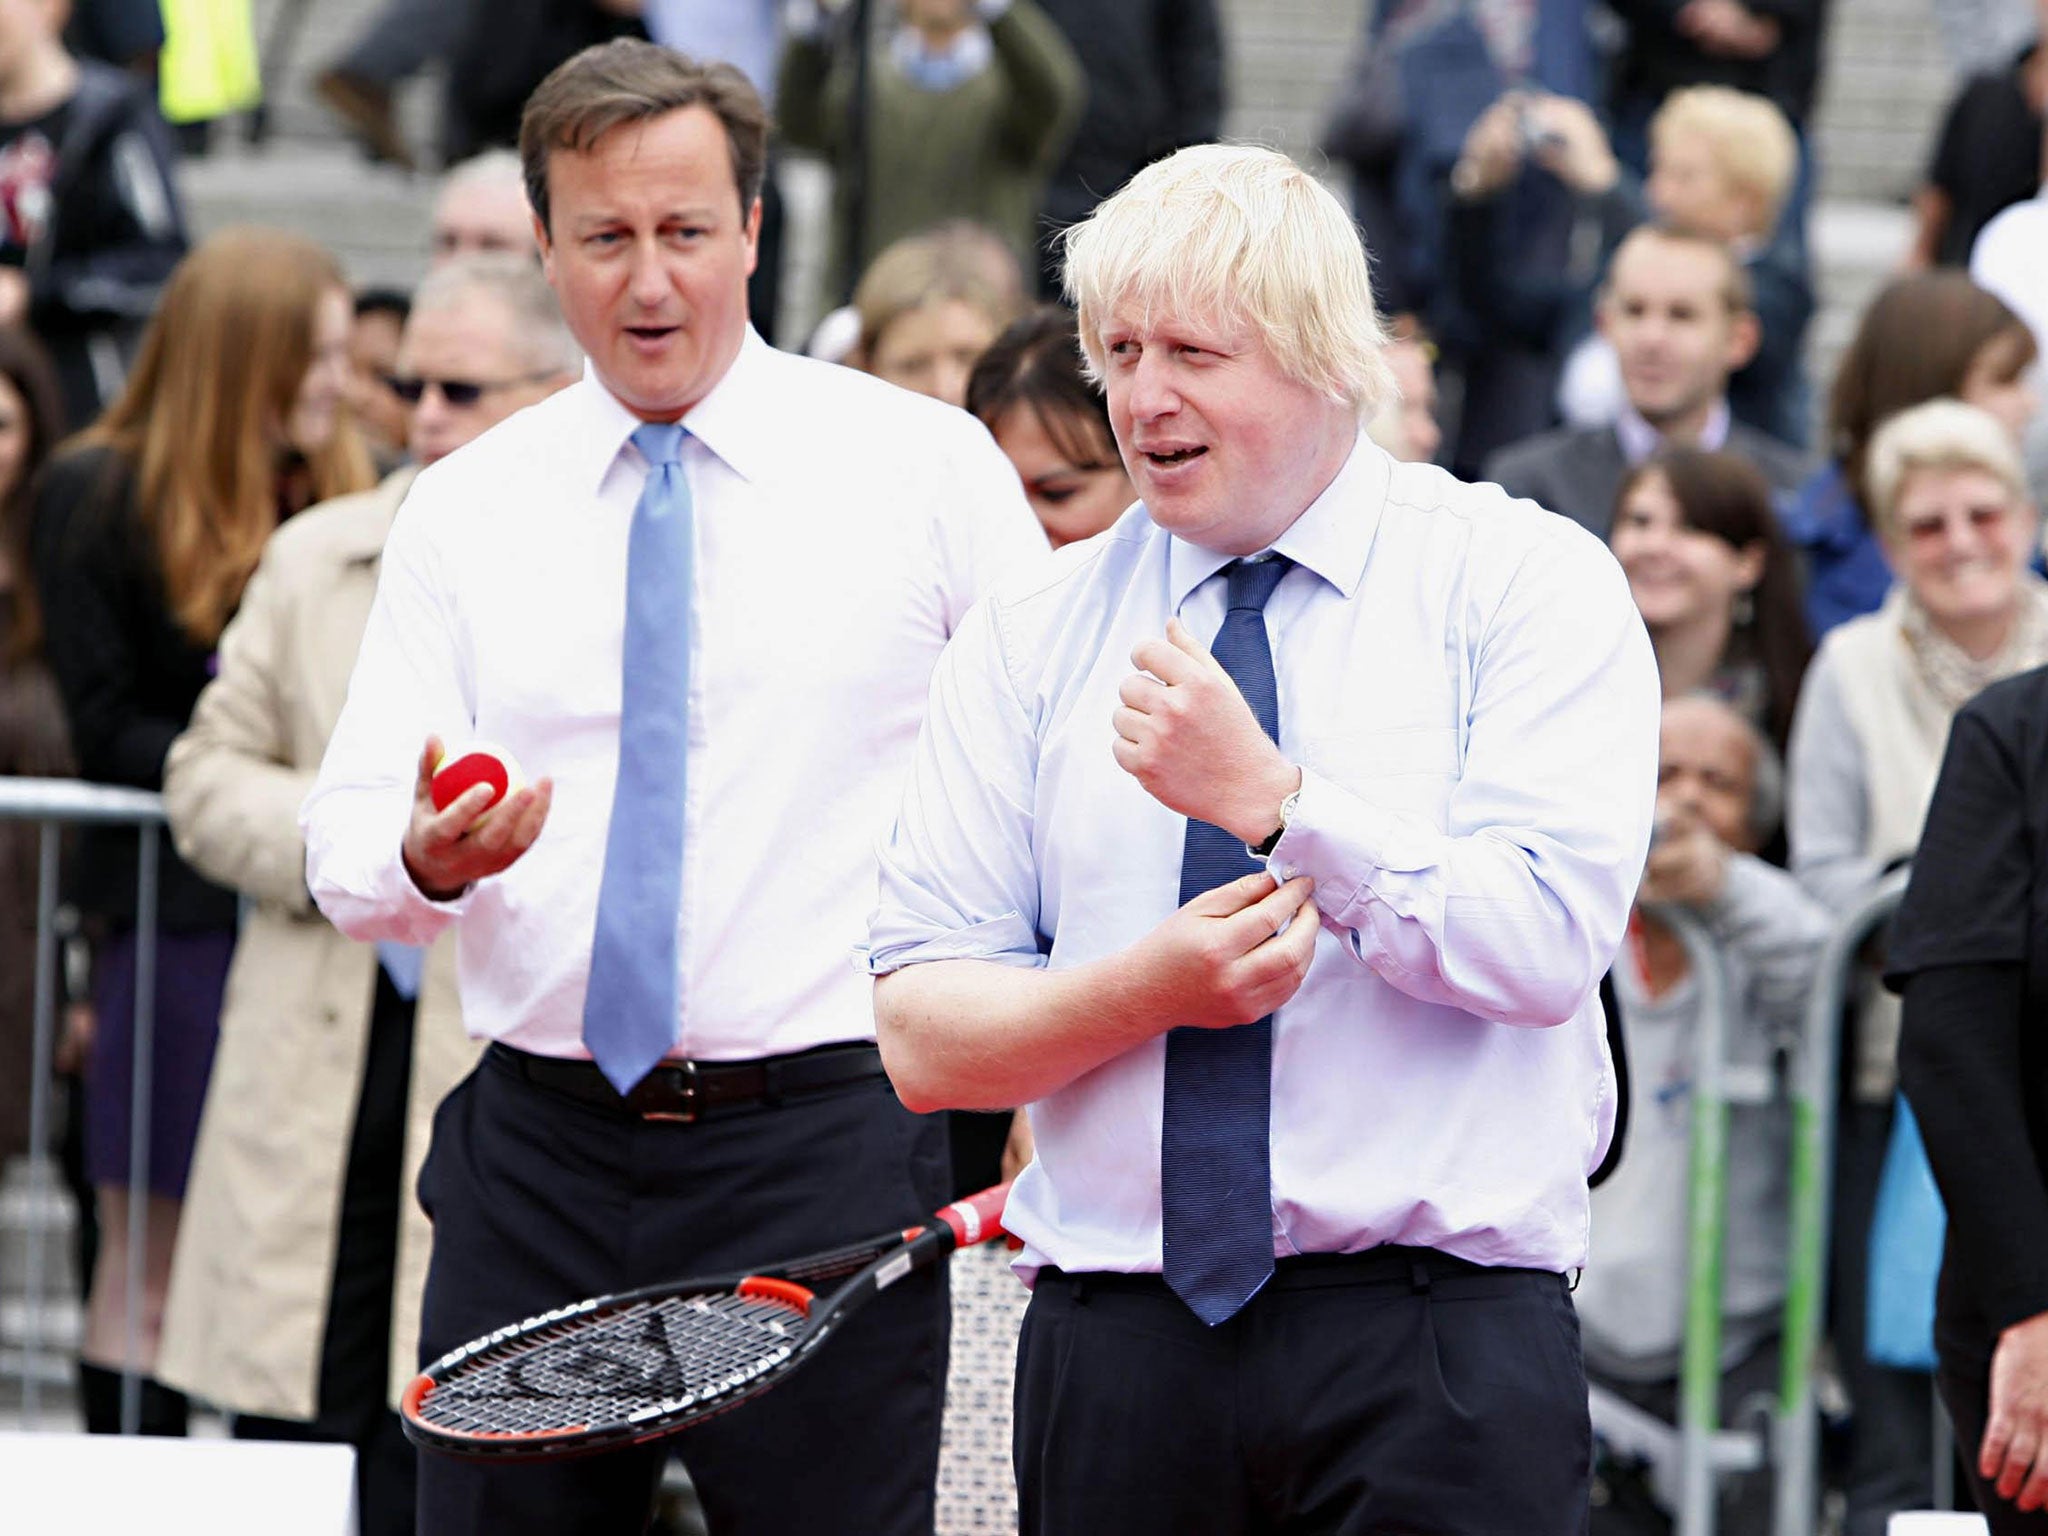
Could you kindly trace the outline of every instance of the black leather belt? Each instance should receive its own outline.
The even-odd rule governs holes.
[[[683,1123],[755,1109],[775,1107],[787,1101],[885,1078],[878,1049],[872,1043],[858,1042],[823,1046],[802,1052],[742,1061],[664,1061],[628,1094],[621,1096],[593,1062],[535,1055],[494,1041],[488,1048],[488,1058],[538,1087],[624,1115]]]

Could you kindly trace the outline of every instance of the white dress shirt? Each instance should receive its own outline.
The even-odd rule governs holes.
[[[978,591],[993,575],[1048,556],[1013,470],[979,423],[965,413],[847,370],[773,351],[750,332],[731,370],[688,415],[682,460],[695,507],[694,592],[677,596],[676,622],[692,626],[677,1056],[736,1060],[873,1035],[869,984],[853,961],[874,889],[874,846],[893,813],[936,658]],[[302,815],[311,890],[325,914],[353,938],[426,943],[458,916],[462,1007],[470,1032],[541,1054],[582,1057],[581,1019],[617,762],[628,531],[648,466],[629,438],[638,421],[591,374],[421,473],[395,524],[346,706]],[[421,744],[431,731],[455,745],[472,736],[509,748],[529,779],[554,778],[553,806],[541,837],[514,866],[443,905],[421,895],[399,858]]]
[[[1659,685],[1649,643],[1613,557],[1576,524],[1429,466],[1399,464],[1362,438],[1341,473],[1271,548],[1295,560],[1264,611],[1279,685],[1279,747],[1304,770],[1298,804],[1268,863],[1275,876],[1312,875],[1325,929],[1304,985],[1274,1019],[1270,1195],[1275,1254],[1352,1251],[1383,1243],[1432,1246],[1480,1263],[1562,1269],[1584,1263],[1589,1176],[1610,1137],[1615,1099],[1596,987],[1618,946],[1648,845],[1658,752]],[[1055,968],[1099,959],[1132,944],[1176,909],[1185,820],[1156,802],[1113,761],[1111,716],[1133,647],[1177,614],[1207,644],[1222,626],[1227,559],[1164,534],[1137,505],[1105,534],[1069,549],[975,610],[941,662],[902,811],[887,842],[868,962],[875,973],[946,957]],[[1159,1143],[1165,1050],[1160,1036],[1081,1077],[1030,1108],[1038,1155],[1012,1192],[1006,1224],[1025,1241],[1020,1269],[1140,1271],[1160,1269]]]

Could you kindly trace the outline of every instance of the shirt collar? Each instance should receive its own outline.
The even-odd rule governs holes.
[[[1624,399],[1614,426],[1616,436],[1625,458],[1631,466],[1640,464],[1665,444],[1666,438]],[[1731,426],[1731,416],[1725,395],[1716,399],[1701,430],[1696,446],[1705,451],[1718,451],[1726,445]]]
[[[1317,574],[1350,599],[1362,578],[1387,496],[1392,469],[1392,458],[1361,432],[1347,460],[1327,487],[1272,544],[1269,548]],[[1236,558],[1169,535],[1168,560],[1169,593],[1175,613],[1198,587]]]
[[[744,480],[755,480],[766,470],[773,447],[772,430],[780,418],[768,397],[772,392],[772,350],[749,325],[733,362],[711,390],[686,413],[681,422],[687,431]],[[575,448],[580,466],[593,488],[602,482],[642,420],[614,396],[587,360],[581,385],[583,419]]]

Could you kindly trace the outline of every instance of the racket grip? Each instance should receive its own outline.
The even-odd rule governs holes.
[[[953,1235],[952,1247],[971,1246],[1003,1234],[1002,1218],[1010,1187],[1007,1182],[987,1189],[943,1208],[937,1215]]]

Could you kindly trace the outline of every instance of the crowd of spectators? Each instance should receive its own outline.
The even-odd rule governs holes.
[[[143,1374],[143,1430],[183,1433],[186,1389],[231,1413],[237,1434],[356,1444],[366,1533],[410,1531],[410,1457],[387,1404],[411,1365],[427,1226],[410,1197],[426,1116],[470,1061],[446,957],[350,944],[310,907],[295,816],[342,702],[389,526],[414,474],[575,377],[580,364],[541,277],[515,137],[520,103],[549,67],[588,42],[630,31],[733,59],[776,106],[781,151],[818,155],[834,172],[822,325],[793,344],[975,415],[1011,462],[1053,549],[1092,537],[1125,513],[1131,485],[1057,288],[1059,233],[1148,160],[1222,131],[1225,40],[1213,0],[915,0],[694,5],[675,0],[533,0],[490,8],[395,0],[314,85],[374,159],[444,162],[419,288],[352,288],[328,252],[275,230],[222,231],[189,250],[171,137],[151,105],[145,70],[82,59],[57,0],[0,4],[0,772],[164,790],[175,846],[162,865],[148,1189],[127,1187],[136,854],[128,836],[86,832],[66,848],[68,1167],[88,1220],[81,1396],[89,1429],[118,1426],[122,1370]],[[1577,1297],[1594,1382],[1670,1421],[1682,1352],[1691,1092],[1703,989],[1676,923],[1701,923],[1726,960],[1734,1062],[1768,1073],[1797,1038],[1825,939],[1918,845],[1953,720],[1981,690],[2048,664],[2048,586],[2040,579],[2038,358],[2048,313],[2047,64],[2037,42],[1964,78],[1931,150],[1901,271],[1867,304],[1829,380],[1805,372],[1817,286],[1807,235],[1824,0],[1613,0],[1619,40],[1601,48],[1582,0],[1378,0],[1323,132],[1373,257],[1400,396],[1363,426],[1388,453],[1495,482],[1608,541],[1653,642],[1665,694],[1657,835],[1612,988],[1636,1106],[1623,1160],[1595,1195],[1591,1258]],[[1898,1153],[1900,1007],[1866,984],[1846,1035],[1830,1310],[1847,1536],[1932,1500],[1932,1372],[1871,1361],[1864,1340],[1874,1203]],[[1790,1113],[1783,1094],[1738,1109],[1731,1141],[1723,1412],[1731,1422],[1778,1378]],[[0,820],[0,1046],[26,1064],[34,935],[34,839]],[[1595,1533],[1669,1530],[1668,1493],[1620,1456],[1602,1465]],[[1031,1154],[1026,1123],[1007,1114],[957,1117],[956,1184],[976,1188]],[[408,141],[394,109],[398,86],[435,62],[448,76],[437,156]],[[772,163],[751,304],[770,339],[785,271]],[[141,1354],[126,1352],[128,1210],[148,1206]],[[0,1070],[0,1157],[27,1150],[25,1071]],[[1764,1529],[1768,1475],[1725,1483],[1723,1529]]]

